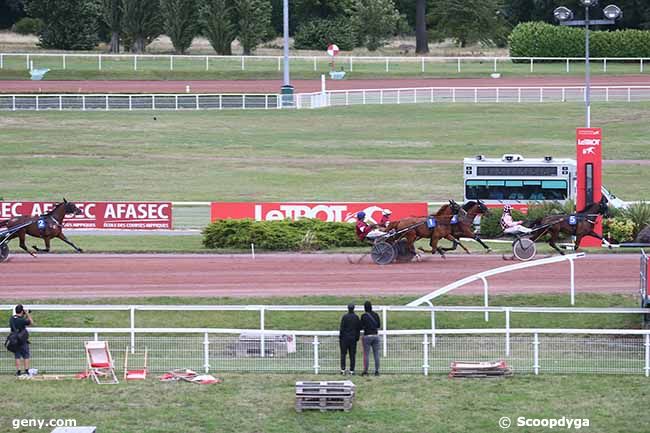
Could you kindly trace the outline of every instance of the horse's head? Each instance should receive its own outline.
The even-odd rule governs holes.
[[[74,203],[70,202],[68,202],[64,197],[64,202],[63,202],[65,213],[67,216],[69,214],[80,215],[83,213],[82,210],[77,207]]]
[[[450,199],[449,202],[450,208],[453,214],[457,214],[461,209],[461,206],[456,202],[455,201]]]
[[[610,211],[608,205],[608,201],[604,194],[598,204],[598,214],[599,214],[607,218],[611,217]]]
[[[477,204],[479,208],[479,213],[484,215],[488,215],[490,212],[489,208],[481,201],[479,200],[477,200]]]

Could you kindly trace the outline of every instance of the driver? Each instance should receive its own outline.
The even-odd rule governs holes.
[[[390,223],[390,218],[392,213],[391,210],[386,208],[382,212],[382,217],[379,223],[379,226],[383,227],[387,227]]]
[[[357,221],[355,229],[356,231],[356,235],[359,240],[365,240],[372,241],[376,238],[385,234],[383,231],[375,229],[373,231],[374,226],[370,225],[365,222],[366,213],[362,211],[357,213]]]
[[[503,211],[500,223],[504,233],[509,234],[519,234],[517,233],[525,234],[529,233],[533,230],[523,226],[523,221],[514,221],[511,214],[512,210],[512,206],[509,204],[504,204]]]

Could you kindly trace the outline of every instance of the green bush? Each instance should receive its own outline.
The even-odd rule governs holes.
[[[632,241],[634,238],[635,225],[633,221],[628,218],[617,218],[603,219],[603,236],[610,241],[618,243]]]
[[[585,57],[585,31],[581,28],[568,27],[538,22],[521,23],[514,28],[509,37],[510,51],[510,57]],[[590,56],[595,57],[650,57],[650,31],[631,30],[603,31],[590,31]]]
[[[490,213],[481,217],[480,233],[482,238],[488,239],[497,237],[501,234],[502,230],[500,223],[502,215],[502,210],[497,208],[490,210]],[[517,210],[513,209],[512,216],[515,221],[520,220],[525,220],[527,219],[526,215]]]
[[[294,37],[294,48],[299,49],[303,49],[326,50],[329,44],[335,44],[342,50],[352,50],[355,46],[356,38],[353,26],[349,19],[343,17],[335,19],[319,19],[313,20],[301,25],[298,29]]]
[[[25,35],[28,34],[38,34],[43,27],[43,22],[37,18],[32,18],[26,17],[19,20],[14,26],[13,31],[19,34]]]
[[[288,220],[276,221],[264,221],[260,222],[246,219],[244,220],[219,220],[206,227],[203,232],[204,237],[203,242],[204,246],[208,248],[248,249],[253,242],[258,249],[280,251],[323,250],[340,247],[351,247],[367,245],[356,239],[354,225],[347,223],[330,223],[315,219],[302,219],[295,221]]]
[[[650,224],[650,203],[646,202],[641,202],[633,204],[620,212],[620,217],[628,219],[632,221],[634,225],[634,230],[632,238],[635,238],[643,228]]]

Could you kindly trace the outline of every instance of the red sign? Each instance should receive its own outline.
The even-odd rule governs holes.
[[[526,214],[528,213],[529,204],[527,203],[510,203],[511,207],[516,210]],[[503,209],[504,204],[496,203],[485,203],[486,207],[493,209]]]
[[[602,132],[601,128],[576,128],[577,177],[576,210],[582,210],[587,204],[600,201],[602,196],[601,190],[602,180]],[[581,241],[581,246],[594,247],[602,246],[600,240],[592,237],[586,237]],[[595,232],[602,235],[602,223],[600,217],[594,229]]]
[[[339,47],[335,44],[330,44],[329,46],[328,44],[327,51],[328,55],[333,57],[339,54]]]
[[[315,202],[260,203],[248,202],[212,202],[211,207],[211,220],[226,219],[253,219],[257,221],[267,221],[306,218],[315,218],[330,222],[356,222],[356,213],[363,210],[366,214],[366,220],[370,222],[380,222],[383,209],[388,209],[392,212],[391,219],[395,220],[412,216],[425,216],[429,213],[427,203],[381,203],[347,202],[325,202],[321,203]]]
[[[70,216],[65,217],[65,228],[106,229],[123,229],[138,230],[161,229],[172,229],[172,204],[168,202],[78,202],[74,204],[82,211],[82,215]],[[55,203],[51,202],[0,202],[0,220],[9,219],[19,215],[38,216],[51,210]]]

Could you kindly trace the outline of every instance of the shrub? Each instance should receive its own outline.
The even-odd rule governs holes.
[[[16,33],[24,35],[29,34],[39,34],[43,27],[43,22],[37,18],[32,18],[26,17],[21,19],[15,24],[13,29]]]
[[[611,218],[603,220],[603,236],[611,242],[618,243],[632,241],[634,238],[635,223],[630,219],[618,217],[620,218]]]
[[[302,219],[295,221],[288,220],[276,221],[264,221],[260,222],[247,219],[243,220],[219,220],[206,227],[203,232],[204,237],[203,243],[206,248],[219,248],[248,249],[253,242],[257,248],[265,250],[284,251],[313,250],[322,250],[340,247],[347,247],[362,246],[366,244],[357,240],[354,231],[354,225],[347,223],[329,223],[314,219]]]
[[[585,31],[581,28],[575,28],[553,25],[541,22],[528,22],[518,24],[509,36],[510,50],[510,56],[515,57],[585,57]],[[590,36],[590,56],[595,57],[650,57],[650,31],[630,30],[606,31],[591,31]]]
[[[491,209],[490,213],[481,217],[481,222],[480,229],[481,237],[486,239],[498,237],[502,231],[500,224],[502,213],[502,209]],[[512,216],[515,221],[520,220],[525,220],[527,219],[526,215],[514,209],[512,210]]]
[[[620,212],[621,217],[631,220],[634,224],[634,231],[632,237],[635,238],[643,228],[650,224],[650,203],[646,202],[641,202],[633,204]]]
[[[343,17],[335,19],[318,19],[307,22],[299,27],[294,37],[294,47],[297,49],[303,49],[326,50],[328,45],[332,43],[336,44],[341,50],[352,50],[355,46],[356,37],[350,20]]]

